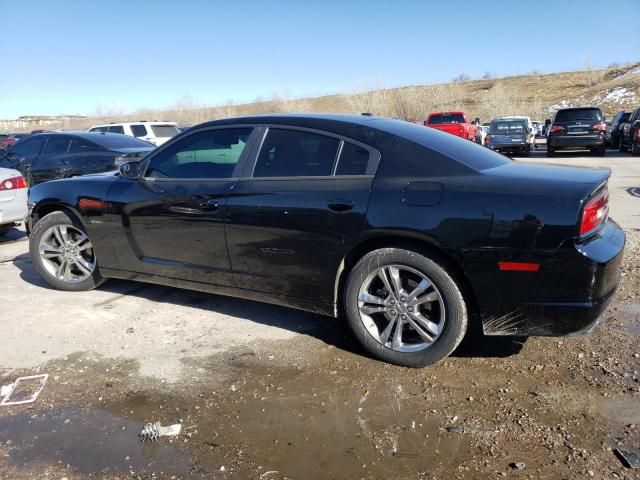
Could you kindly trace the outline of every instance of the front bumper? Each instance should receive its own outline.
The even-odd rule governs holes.
[[[478,300],[485,335],[550,336],[574,335],[589,332],[594,326],[611,301],[619,283],[625,240],[624,232],[614,221],[608,220],[603,229],[593,237],[583,242],[571,241],[554,253],[544,252],[525,259],[520,257],[505,259],[503,253],[502,260],[539,262],[539,272],[487,272],[482,275],[469,272]]]
[[[559,148],[568,149],[572,148],[577,149],[582,149],[595,148],[604,146],[604,135],[555,135],[553,136],[549,136],[547,140],[547,146],[553,148]]]

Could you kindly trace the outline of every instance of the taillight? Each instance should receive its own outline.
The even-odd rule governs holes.
[[[637,128],[635,132],[635,139],[640,141],[640,128]]]
[[[488,134],[485,138],[485,143],[486,143],[490,142],[492,137],[489,135]]]
[[[580,234],[584,235],[591,232],[604,222],[606,220],[608,213],[608,190],[606,186],[598,195],[588,201],[583,209],[580,227]]]
[[[552,125],[550,129],[550,133],[559,133],[564,131],[565,129],[565,127],[561,125]]]
[[[22,176],[18,176],[4,180],[0,184],[0,191],[16,190],[19,189],[27,188],[27,184],[25,180]]]
[[[606,124],[602,122],[592,126],[592,129],[598,131],[602,131],[602,132],[606,131]]]

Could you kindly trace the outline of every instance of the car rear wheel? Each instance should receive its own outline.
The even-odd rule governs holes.
[[[550,147],[547,147],[547,152],[546,156],[548,157],[552,157],[555,156],[555,152],[556,153],[554,149]]]
[[[381,360],[400,365],[416,367],[434,363],[448,356],[459,344],[467,329],[467,311],[465,302],[458,286],[442,265],[413,251],[395,248],[385,248],[370,252],[359,261],[349,274],[344,295],[344,307],[349,324],[356,337],[366,350]]]
[[[45,216],[34,225],[29,241],[30,255],[36,271],[54,288],[67,291],[81,291],[90,290],[98,286],[104,281],[100,274],[93,246],[82,224],[74,217],[62,211],[56,211]]]
[[[627,152],[627,149],[623,142],[623,140],[624,139],[620,138],[619,143],[619,151],[625,153],[623,152]]]
[[[632,156],[640,156],[640,143],[636,142],[635,141],[632,145],[632,147],[631,152]]]
[[[605,156],[606,151],[606,147],[602,146],[603,147],[593,148],[590,150],[590,154],[593,156]]]
[[[0,237],[4,236],[5,235],[9,232],[13,225],[0,225]]]

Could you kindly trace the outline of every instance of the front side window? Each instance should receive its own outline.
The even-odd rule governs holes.
[[[124,130],[123,126],[111,126],[109,127],[108,128],[108,132],[111,133],[124,134]]]
[[[328,176],[332,174],[340,141],[335,138],[308,132],[294,130],[270,129],[267,134],[260,152],[254,171],[253,177],[287,177],[310,176]]]
[[[132,125],[130,126],[132,133],[134,137],[143,137],[147,135],[147,130],[145,126],[146,125],[139,124],[137,125]]]
[[[43,155],[56,155],[66,153],[69,143],[70,139],[68,137],[60,136],[52,136],[54,137],[49,137],[45,146],[43,153]]]
[[[36,156],[39,152],[42,144],[43,138],[41,137],[36,137],[32,138],[27,138],[16,143],[10,150],[10,152],[26,158],[30,158]]]
[[[102,127],[95,127],[90,129],[89,131],[92,132],[106,132],[108,131],[108,127],[104,126]]]
[[[254,128],[240,128],[216,129],[194,133],[169,146],[151,158],[145,176],[151,178],[231,178]]]

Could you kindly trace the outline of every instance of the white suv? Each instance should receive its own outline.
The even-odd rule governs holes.
[[[166,142],[181,131],[177,127],[175,122],[157,122],[139,121],[141,122],[121,123],[113,123],[91,127],[88,132],[104,132],[124,134],[138,138],[159,146]]]

